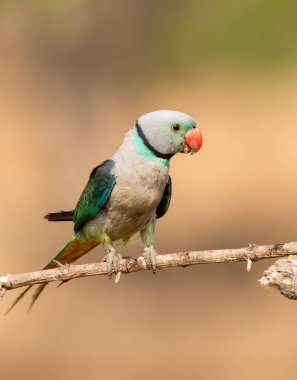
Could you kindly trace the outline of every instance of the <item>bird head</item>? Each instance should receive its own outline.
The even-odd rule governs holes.
[[[158,156],[166,158],[170,158],[177,153],[189,153],[194,154],[202,147],[202,135],[195,120],[186,114],[180,112],[167,110],[160,110],[142,115],[136,122],[135,127],[144,144]]]

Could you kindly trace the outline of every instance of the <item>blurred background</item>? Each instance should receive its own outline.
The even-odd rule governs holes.
[[[173,197],[169,213],[157,223],[156,247],[160,253],[246,246],[250,243],[264,244],[296,241],[297,140],[297,5],[296,1],[255,0],[187,0],[181,1],[157,0],[84,0],[20,1],[2,0],[0,4],[0,167],[1,171],[0,204],[1,212],[0,271],[6,273],[26,272],[42,267],[72,234],[72,223],[50,224],[41,219],[46,212],[73,208],[86,182],[91,169],[113,154],[136,118],[143,113],[158,109],[175,109],[188,113],[197,119],[204,136],[204,146],[200,153],[191,157],[179,155],[172,160]],[[0,355],[1,377],[7,379],[149,379],[277,379],[293,376],[297,349],[296,331],[297,303],[287,300],[274,291],[261,288],[257,281],[273,260],[254,264],[250,274],[245,271],[246,264],[209,265],[163,270],[154,275],[144,272],[122,277],[118,285],[104,277],[75,280],[56,290],[56,283],[48,287],[30,314],[26,313],[29,297],[7,316],[0,318]],[[101,261],[102,251],[99,247],[79,262]],[[7,293],[1,305],[1,313],[7,309],[19,291]],[[139,243],[121,250],[122,254],[137,256],[142,252]]]

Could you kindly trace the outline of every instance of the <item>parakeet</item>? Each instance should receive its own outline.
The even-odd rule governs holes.
[[[62,264],[71,263],[101,243],[105,253],[104,260],[107,264],[109,278],[118,271],[119,258],[114,247],[115,242],[126,242],[134,236],[139,233],[144,248],[143,255],[147,265],[155,274],[157,253],[154,247],[154,236],[156,220],[164,216],[170,205],[172,186],[169,174],[170,159],[177,153],[195,153],[202,147],[202,135],[194,119],[186,114],[181,112],[166,110],[160,110],[144,114],[136,120],[134,127],[126,135],[122,144],[112,157],[94,168],[74,210],[47,214],[45,218],[50,221],[74,221],[74,234],[43,269],[48,269],[56,267],[56,260]],[[33,297],[31,307],[47,284],[39,285]],[[30,288],[30,285],[15,301],[9,310],[11,310]]]

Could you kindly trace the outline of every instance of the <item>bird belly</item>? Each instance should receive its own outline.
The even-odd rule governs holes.
[[[140,195],[138,192],[138,197],[134,196],[131,197],[128,193],[121,195],[120,201],[114,204],[111,202],[106,214],[106,222],[104,228],[105,232],[110,236],[113,241],[121,239],[128,239],[147,225],[155,214],[156,208],[160,201],[160,196],[154,192],[148,192],[148,191]]]
[[[87,239],[101,241],[101,237],[108,235],[112,241],[127,240],[145,227],[150,221],[155,214],[155,209],[150,209],[152,210],[137,215],[134,211],[130,213],[128,209],[122,210],[120,208],[116,208],[111,210],[106,210],[98,214],[94,220],[90,221],[85,225],[84,229],[84,233]]]

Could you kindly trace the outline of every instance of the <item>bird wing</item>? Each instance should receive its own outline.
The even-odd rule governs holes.
[[[111,172],[115,164],[113,160],[106,160],[100,165],[93,169],[88,182],[80,197],[74,212],[74,220],[75,224],[74,229],[77,233],[83,226],[87,222],[92,219],[100,212],[107,202],[116,183],[116,178]]]
[[[172,191],[172,183],[171,178],[169,175],[168,178],[163,195],[161,200],[156,210],[156,213],[157,219],[163,217],[166,213],[168,211],[171,199]]]

